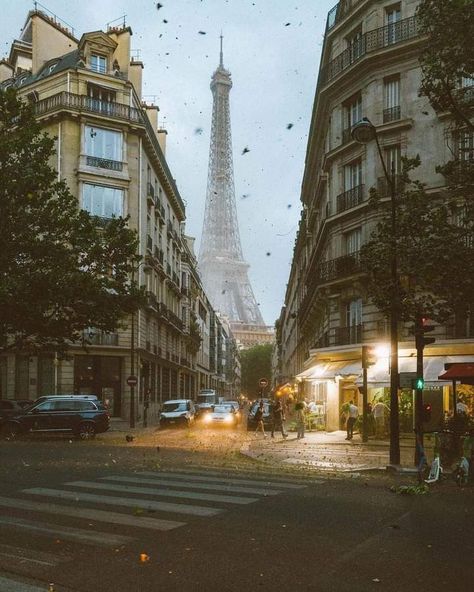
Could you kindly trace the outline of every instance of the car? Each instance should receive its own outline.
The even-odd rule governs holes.
[[[23,408],[21,402],[17,400],[11,399],[0,399],[0,421],[12,416],[20,412]]]
[[[62,396],[58,395],[53,397],[42,397],[31,406],[19,411],[0,423],[0,432],[3,438],[12,439],[18,436],[31,433],[71,433],[84,440],[94,437],[98,433],[106,432],[109,428],[110,420],[109,412],[100,401],[79,395],[71,396]]]
[[[37,398],[34,402],[35,403],[50,399],[59,398],[57,397],[64,398],[68,398],[75,399],[79,397],[82,399],[97,401],[98,400],[98,396],[94,394],[81,395],[73,394],[50,394],[48,395],[43,395]]]
[[[160,427],[179,426],[184,426],[189,427],[194,423],[196,412],[193,401],[189,399],[173,399],[164,402],[160,415]]]
[[[205,426],[215,426],[219,425],[224,426],[234,427],[238,424],[240,419],[239,412],[235,410],[233,406],[225,403],[214,406],[213,410],[205,414],[203,418],[203,422]]]
[[[264,405],[263,410],[263,422],[266,429],[271,427],[272,423],[271,406],[271,401],[268,399],[257,399],[251,403],[247,419],[247,430],[255,430],[257,427],[257,422],[255,419],[255,414],[258,407],[262,400]]]

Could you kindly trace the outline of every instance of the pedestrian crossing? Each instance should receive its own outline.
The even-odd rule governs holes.
[[[7,565],[51,567],[74,559],[74,544],[93,548],[126,548],[141,540],[146,532],[166,533],[196,521],[213,518],[239,507],[244,507],[267,498],[304,489],[308,484],[281,479],[249,478],[212,471],[141,471],[125,474],[103,475],[91,480],[66,481],[53,487],[31,487],[20,490],[15,496],[0,496],[0,540],[7,540],[4,533],[13,532],[29,537],[32,546],[19,549],[0,544],[0,571]],[[71,543],[63,554],[44,554],[40,542],[50,539]],[[35,592],[39,589],[29,583],[17,588],[14,581],[7,585],[7,576],[0,574],[0,591]]]

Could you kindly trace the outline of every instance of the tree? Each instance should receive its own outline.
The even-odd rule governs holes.
[[[272,344],[261,344],[241,352],[241,384],[242,392],[247,396],[252,397],[259,393],[259,387],[258,383],[261,378],[267,378],[270,384],[271,372],[271,361],[273,346]]]
[[[419,95],[427,97],[435,110],[450,111],[458,125],[462,125],[474,131],[474,126],[470,116],[470,110],[474,105],[474,46],[472,42],[474,35],[474,4],[472,0],[421,0],[417,10],[417,18],[421,34],[427,35],[428,40],[421,55],[422,81]]]
[[[410,160],[404,159],[403,188],[397,195],[397,216],[396,245],[398,268],[399,318],[407,321],[414,320],[420,313],[440,322],[444,322],[464,303],[472,301],[474,290],[474,249],[472,219],[468,221],[464,214],[465,210],[464,203],[459,201],[458,189],[448,187],[442,199],[434,199],[421,182],[410,181],[409,174],[421,162],[417,159]],[[368,292],[376,306],[389,317],[394,290],[390,267],[390,256],[392,245],[392,229],[389,204],[383,201],[376,191],[372,191],[371,198],[372,205],[382,210],[382,216],[371,238],[361,249],[361,267],[368,272]],[[464,213],[462,217],[456,215],[460,211]]]
[[[57,180],[57,172],[48,164],[54,153],[54,139],[42,132],[31,106],[18,98],[15,91],[9,89],[0,93],[0,352],[10,349],[32,352],[43,350],[65,352],[70,342],[80,340],[84,330],[91,327],[106,332],[113,332],[118,328],[124,315],[135,309],[140,301],[139,291],[129,278],[133,267],[138,264],[136,233],[129,229],[125,219],[118,218],[101,225],[98,219],[80,208],[64,182]]]

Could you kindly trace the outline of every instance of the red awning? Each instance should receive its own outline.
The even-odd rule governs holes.
[[[452,363],[447,370],[438,377],[439,380],[453,380],[474,379],[474,362],[472,363]]]

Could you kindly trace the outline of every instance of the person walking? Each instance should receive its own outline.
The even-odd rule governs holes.
[[[372,409],[372,413],[375,421],[375,436],[378,440],[385,436],[385,410],[389,411],[388,410],[388,406],[379,399],[374,405]]]
[[[282,436],[283,438],[287,438],[287,435],[285,431],[284,424],[285,417],[284,414],[284,410],[282,405],[280,399],[276,399],[272,406],[272,426],[271,437],[274,438],[274,434],[276,430],[281,430]]]
[[[347,435],[346,440],[351,440],[353,437],[353,428],[359,414],[358,408],[351,399],[349,404],[347,424],[346,423]]]
[[[267,433],[266,435],[265,430],[263,419],[264,409],[264,405],[263,401],[260,401],[259,405],[255,413],[256,427],[255,434],[256,436],[259,431],[261,431],[265,439],[267,437]]]
[[[306,436],[304,434],[305,432],[305,417],[306,405],[304,401],[298,401],[295,406],[296,415],[297,435],[297,439],[302,439]]]

